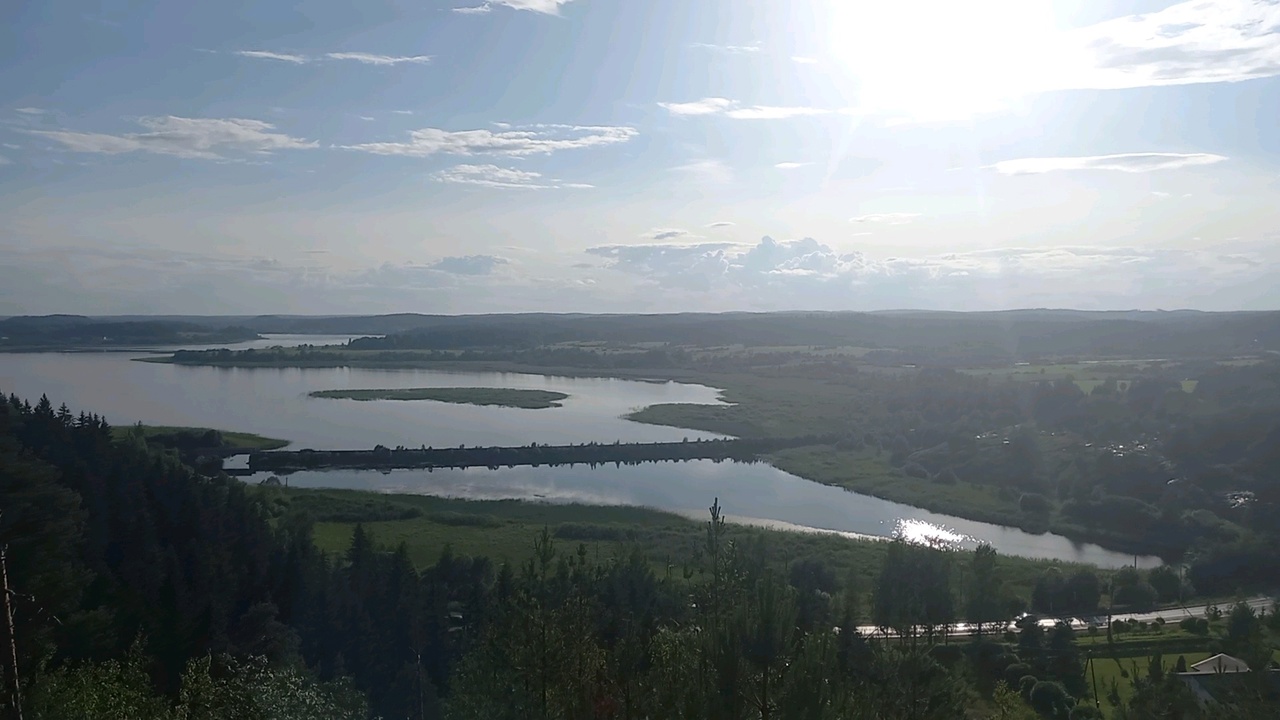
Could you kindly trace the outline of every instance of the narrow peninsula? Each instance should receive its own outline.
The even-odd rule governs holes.
[[[570,396],[559,392],[529,389],[441,387],[434,388],[370,389],[317,391],[310,393],[311,397],[334,399],[347,399],[361,401],[383,400],[418,401],[422,400],[483,406],[497,406],[524,409],[543,409],[561,407],[561,402]]]

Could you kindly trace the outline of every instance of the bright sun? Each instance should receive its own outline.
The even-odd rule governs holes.
[[[827,53],[850,79],[857,108],[872,112],[926,119],[964,117],[992,108],[1052,83],[1066,57],[1054,53],[1057,36],[1049,3],[1038,0],[981,0],[972,4],[947,0],[830,0]]]

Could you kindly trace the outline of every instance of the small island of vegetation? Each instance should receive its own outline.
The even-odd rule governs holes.
[[[413,401],[422,400],[461,404],[529,409],[542,409],[560,407],[562,401],[568,398],[567,394],[551,391],[528,389],[440,387],[436,388],[372,389],[362,390],[332,390],[312,392],[311,397],[335,399],[348,399],[360,401],[385,400]]]

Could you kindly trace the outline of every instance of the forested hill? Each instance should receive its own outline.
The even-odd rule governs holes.
[[[214,329],[237,327],[261,333],[392,335],[385,340],[366,339],[360,346],[366,349],[528,347],[565,342],[662,343],[674,345],[837,346],[910,350],[962,349],[970,356],[1010,362],[1063,356],[1102,357],[1184,358],[1280,351],[1280,312],[1209,313],[1192,311],[1156,312],[1090,312],[1063,310],[1019,310],[999,312],[961,313],[906,311],[862,313],[846,312],[698,313],[643,315],[513,314],[444,316],[408,314],[340,317],[280,316],[148,319],[139,317],[111,318],[110,322],[145,322],[180,323]]]
[[[18,695],[27,719],[104,718],[138,720],[363,720],[370,717],[466,720],[701,718],[799,720],[1028,720],[1033,717],[1095,719],[1080,649],[1071,627],[1026,625],[1014,640],[999,636],[947,643],[947,629],[961,613],[980,622],[1004,622],[1015,612],[999,560],[989,547],[972,554],[948,553],[899,542],[878,546],[884,560],[870,594],[852,577],[842,582],[818,559],[799,557],[780,573],[756,535],[736,536],[714,509],[702,543],[685,558],[667,558],[665,575],[634,545],[601,562],[585,547],[559,549],[549,529],[533,540],[531,556],[517,567],[443,552],[433,566],[415,569],[403,544],[389,553],[358,523],[342,558],[324,556],[315,549],[311,521],[277,488],[249,488],[233,480],[198,476],[172,456],[149,450],[142,429],[114,442],[104,419],[14,397],[0,403],[0,545],[5,548],[16,653],[2,659],[0,716],[11,716]],[[1037,581],[1032,601],[1096,610],[1103,584],[1093,571],[1079,567],[1067,578],[1054,566]],[[1233,611],[1221,647],[1254,663],[1265,663],[1280,625],[1263,623],[1246,607]],[[1174,682],[1136,682],[1127,718],[1164,718],[1152,709],[1186,706],[1185,720],[1202,719],[1186,687]],[[1275,707],[1241,695],[1232,718],[1274,718]],[[895,637],[885,642],[858,634],[858,620],[868,617]],[[1129,568],[1112,578],[1120,589],[1143,586],[1142,574]],[[371,505],[362,509],[366,520],[390,520]]]
[[[165,320],[138,320],[134,321],[102,319],[71,315],[21,316],[0,320],[0,349],[91,348],[102,348],[153,345],[233,343],[259,338],[255,331],[242,327],[224,326],[210,327],[202,323]]]

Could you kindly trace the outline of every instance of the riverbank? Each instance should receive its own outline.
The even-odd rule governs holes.
[[[570,396],[565,393],[541,390],[502,388],[473,388],[446,387],[440,388],[362,389],[316,391],[309,393],[310,397],[330,399],[344,399],[360,401],[390,400],[395,401],[431,401],[482,406],[494,406],[523,409],[549,409],[563,406],[561,402]]]
[[[255,487],[275,514],[303,511],[315,520],[314,541],[322,551],[338,554],[345,552],[358,522],[381,544],[391,549],[403,543],[416,567],[433,565],[447,546],[453,554],[488,557],[497,562],[521,563],[532,554],[534,539],[546,528],[566,553],[573,554],[580,543],[592,558],[603,560],[639,549],[663,577],[670,563],[672,577],[681,578],[688,560],[705,539],[706,521],[639,507],[547,504],[522,501],[477,501],[359,491]],[[890,544],[882,540],[858,540],[836,535],[767,529],[744,525],[731,525],[729,532],[740,548],[762,540],[767,564],[783,574],[798,559],[819,561],[839,579],[856,576],[861,587],[870,592]],[[1000,555],[997,563],[1009,594],[1027,600],[1038,576],[1048,567],[1057,567],[1066,575],[1081,567],[1090,567],[1104,577],[1108,572],[1083,565]],[[968,551],[954,552],[956,571],[951,575],[959,594],[964,574],[958,569],[972,557]]]
[[[253,452],[280,450],[290,444],[289,440],[266,437],[251,433],[196,427],[168,426],[136,425],[111,427],[113,440],[122,440],[137,432],[149,443],[175,449],[196,448],[202,451],[214,451],[223,456]]]

